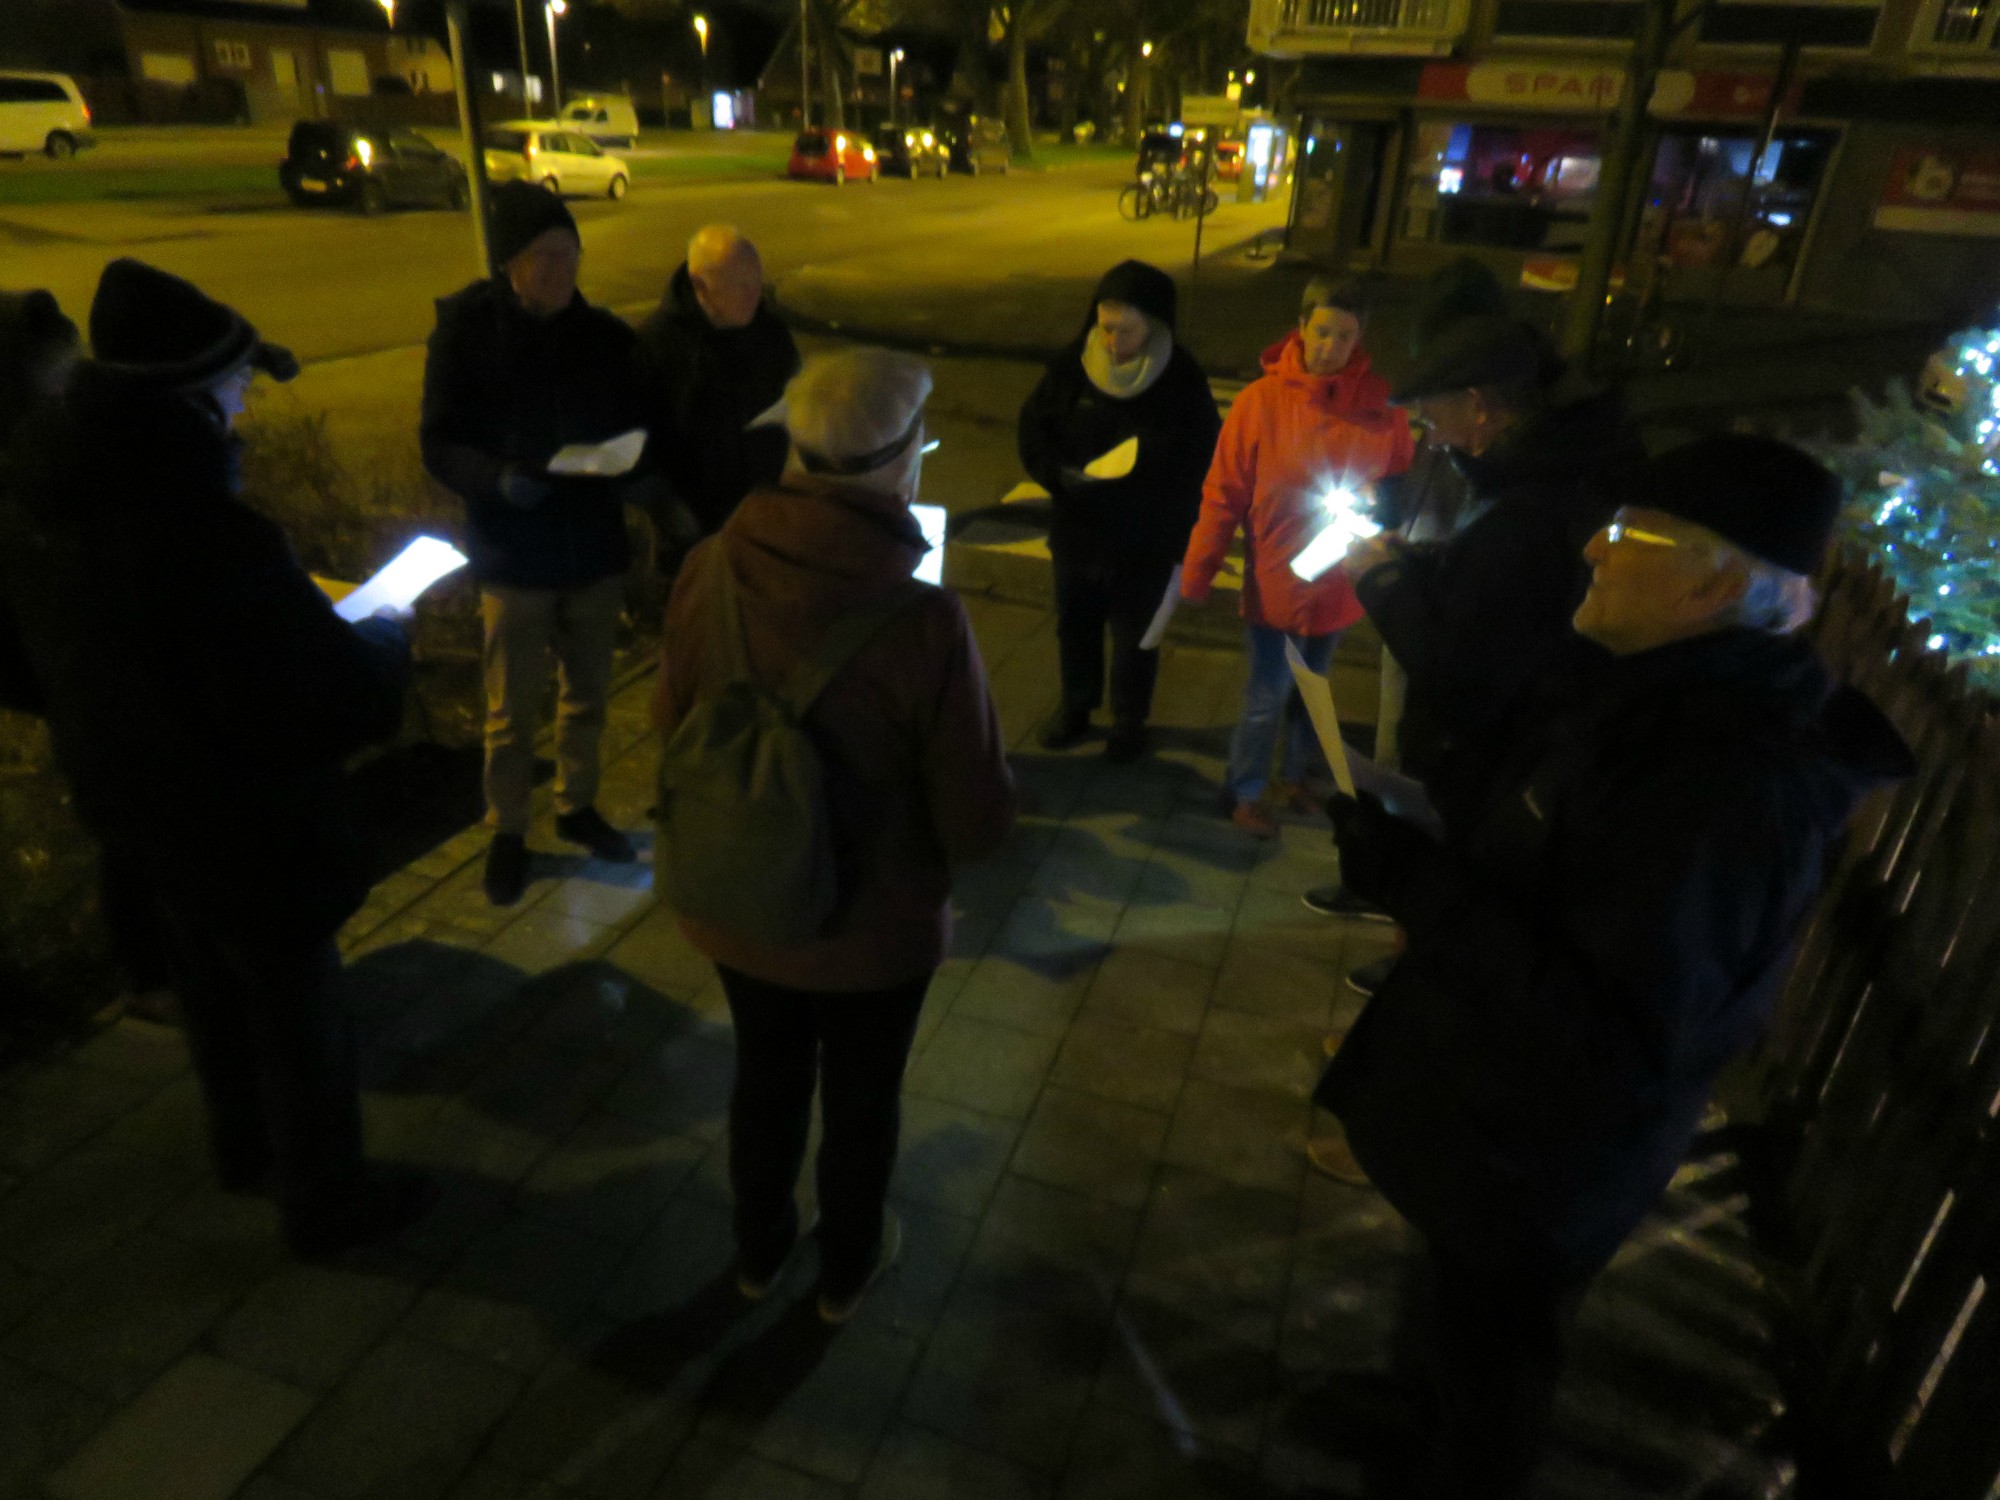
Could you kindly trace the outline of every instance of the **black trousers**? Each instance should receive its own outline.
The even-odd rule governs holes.
[[[1113,719],[1121,723],[1143,724],[1149,715],[1158,671],[1158,650],[1141,650],[1139,644],[1161,601],[1173,566],[1171,562],[1112,562],[1074,555],[1064,549],[1051,549],[1064,709],[1089,714],[1105,700],[1105,634],[1108,625],[1112,642],[1109,699]]]
[[[1590,1280],[1512,1270],[1440,1254],[1434,1247],[1412,1262],[1399,1309],[1393,1361],[1401,1375],[1425,1389],[1433,1430],[1419,1493],[1434,1500],[1520,1500],[1529,1495],[1546,1447],[1567,1332]]]
[[[898,1146],[902,1077],[931,975],[884,990],[853,992],[804,991],[762,981],[718,965],[736,1033],[737,1066],[729,1117],[730,1165],[736,1239],[743,1268],[760,1277],[777,1270],[799,1233],[793,1190],[803,1164],[816,1086],[820,1097],[822,1139],[816,1168],[822,1289],[842,1296],[864,1285],[880,1253],[885,1201]]]
[[[288,1226],[298,1228],[340,1210],[361,1177],[363,1156],[355,1041],[338,988],[340,961],[332,941],[252,937],[218,928],[184,904],[163,902],[169,957],[194,1066],[204,1096],[213,1157],[219,1179],[229,1188],[254,1188],[273,1175]]]

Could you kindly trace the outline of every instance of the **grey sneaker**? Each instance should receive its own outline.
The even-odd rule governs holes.
[[[1393,955],[1360,966],[1349,972],[1345,979],[1345,985],[1351,991],[1366,998],[1372,998],[1392,972],[1397,961],[1397,956]]]
[[[835,1295],[822,1290],[818,1299],[818,1312],[822,1320],[831,1325],[843,1325],[854,1317],[872,1286],[894,1265],[900,1254],[902,1237],[900,1219],[892,1212],[885,1212],[881,1246],[875,1266],[861,1286],[846,1294]]]

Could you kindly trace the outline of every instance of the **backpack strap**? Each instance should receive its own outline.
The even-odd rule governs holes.
[[[932,591],[929,586],[912,579],[899,582],[880,595],[837,619],[812,653],[793,670],[779,695],[796,721],[803,718],[821,694],[849,661],[901,612]]]

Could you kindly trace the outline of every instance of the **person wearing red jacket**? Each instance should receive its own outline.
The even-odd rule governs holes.
[[[1273,837],[1277,825],[1262,807],[1290,682],[1285,643],[1293,641],[1314,671],[1326,671],[1338,634],[1363,615],[1349,579],[1336,567],[1309,582],[1292,572],[1292,563],[1327,524],[1323,499],[1337,487],[1356,491],[1408,468],[1414,447],[1407,419],[1388,402],[1388,387],[1360,347],[1367,307],[1359,288],[1316,277],[1304,292],[1299,327],[1263,355],[1264,375],[1239,395],[1223,425],[1183,567],[1182,593],[1190,603],[1203,603],[1236,533],[1244,533],[1243,613],[1250,661],[1243,712],[1233,736],[1222,799],[1234,823],[1259,837]],[[1282,779],[1296,799],[1311,730],[1303,720],[1294,724],[1285,748]]]

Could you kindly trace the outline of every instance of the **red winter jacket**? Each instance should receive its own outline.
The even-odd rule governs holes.
[[[1237,529],[1245,531],[1244,617],[1250,622],[1304,635],[1332,635],[1357,621],[1363,612],[1345,575],[1336,567],[1311,584],[1295,576],[1289,564],[1321,530],[1314,496],[1329,483],[1364,484],[1404,471],[1411,461],[1413,442],[1406,417],[1388,403],[1388,388],[1359,348],[1334,376],[1314,376],[1304,368],[1301,337],[1296,330],[1263,354],[1264,376],[1245,389],[1232,406],[1217,444],[1183,568],[1182,594],[1195,603],[1204,601]]]

